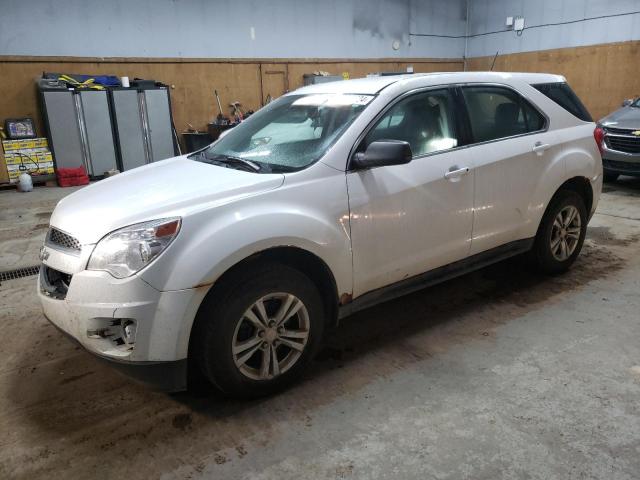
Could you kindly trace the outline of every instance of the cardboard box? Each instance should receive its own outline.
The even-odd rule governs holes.
[[[53,162],[53,158],[51,152],[47,151],[38,151],[28,150],[30,151],[14,152],[5,153],[5,161],[7,168],[12,165],[20,165],[23,163],[28,169],[35,168],[34,162],[38,163],[45,162]]]
[[[30,167],[25,163],[28,172],[35,174],[45,169],[53,169],[53,162],[38,162],[38,169],[33,163]],[[7,165],[7,170],[10,172],[16,170],[20,170],[20,164],[13,164],[11,165]]]
[[[24,165],[35,181],[40,176],[54,174],[53,156],[48,147],[48,143],[46,138],[37,138],[35,139],[7,140],[2,140],[2,145],[4,152],[4,162],[6,166],[7,174],[10,182],[15,183],[22,172],[19,166]]]
[[[46,138],[36,138],[34,139],[6,140],[2,141],[3,150],[6,153],[14,151],[20,151],[29,149],[40,148],[44,148],[48,149],[48,143]]]

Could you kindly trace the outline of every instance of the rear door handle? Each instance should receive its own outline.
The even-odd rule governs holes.
[[[535,154],[541,155],[548,149],[549,149],[551,145],[549,144],[544,144],[541,142],[536,142],[533,147],[532,150]]]
[[[444,177],[449,180],[455,180],[469,173],[470,169],[471,168],[467,167],[460,168],[456,166],[452,166],[449,171],[444,174]]]

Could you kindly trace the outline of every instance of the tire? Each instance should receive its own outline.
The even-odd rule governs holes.
[[[205,299],[197,315],[192,341],[195,362],[205,378],[226,395],[237,398],[253,398],[268,395],[285,388],[298,379],[319,348],[326,321],[321,295],[313,282],[299,270],[280,264],[263,264],[232,275]],[[283,316],[279,329],[276,324],[282,307],[288,313],[297,308],[294,314]]]
[[[535,268],[540,271],[547,274],[557,274],[567,271],[580,253],[585,237],[588,218],[586,208],[582,197],[574,191],[566,190],[560,190],[552,199],[542,219],[530,254],[530,258]],[[575,215],[569,223],[569,227],[563,226],[559,228],[559,223],[567,223],[570,214]]]
[[[614,182],[618,179],[619,175],[620,174],[612,173],[603,173],[603,181],[606,183],[610,183]]]

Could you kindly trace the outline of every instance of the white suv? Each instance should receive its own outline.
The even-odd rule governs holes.
[[[46,317],[90,351],[163,390],[185,389],[188,377],[204,378],[231,396],[255,396],[272,392],[296,379],[317,350],[325,329],[350,313],[526,251],[536,266],[549,273],[565,271],[577,257],[602,186],[601,134],[584,109],[562,77],[552,75],[466,72],[370,78],[308,86],[279,98],[202,151],[151,164],[93,184],[63,199],[56,207],[41,255],[40,296]],[[544,90],[561,83],[566,96],[546,96]]]

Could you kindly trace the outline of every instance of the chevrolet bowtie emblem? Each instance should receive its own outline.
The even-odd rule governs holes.
[[[49,258],[50,254],[48,250],[43,246],[40,249],[39,256],[40,260],[44,262],[45,261]]]
[[[635,136],[640,136],[640,130],[635,130],[637,131],[632,131],[631,134]]]

